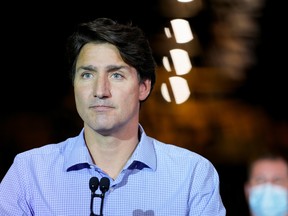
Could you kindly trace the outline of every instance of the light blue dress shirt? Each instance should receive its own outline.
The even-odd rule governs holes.
[[[110,178],[110,188],[105,194],[103,206],[103,216],[110,216],[223,216],[227,214],[221,199],[219,189],[219,176],[213,165],[207,159],[196,153],[180,147],[160,142],[146,135],[140,124],[141,138],[138,146],[118,177],[114,180]],[[34,215],[41,216],[90,216],[90,210],[91,192],[89,186],[89,179],[95,175],[99,179],[107,175],[93,163],[84,141],[83,129],[79,135],[56,144],[51,144],[21,153],[16,156],[12,165],[0,184],[0,216],[9,216]],[[93,212],[99,216],[101,199],[96,197],[93,204]],[[95,193],[101,194],[99,187]]]

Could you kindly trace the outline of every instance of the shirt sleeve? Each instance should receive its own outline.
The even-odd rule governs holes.
[[[209,160],[205,160],[198,163],[195,170],[192,182],[191,191],[191,198],[189,201],[190,208],[189,215],[192,216],[226,216],[226,210],[224,206],[220,195],[220,191],[219,176],[215,168]]]
[[[26,200],[29,196],[29,194],[25,194],[23,188],[27,186],[25,186],[25,180],[24,173],[29,171],[25,167],[22,160],[16,156],[11,166],[2,180],[0,184],[0,209],[1,215],[9,216],[22,215],[28,216],[33,215],[28,206]]]

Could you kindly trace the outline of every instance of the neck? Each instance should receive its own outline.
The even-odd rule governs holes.
[[[135,149],[139,141],[138,138],[138,126],[137,130],[126,132],[125,139],[121,136],[103,136],[95,132],[91,133],[91,130],[85,128],[85,140],[91,156],[94,163],[105,172],[112,178],[115,179],[119,174],[131,156]],[[127,133],[131,135],[127,136]]]

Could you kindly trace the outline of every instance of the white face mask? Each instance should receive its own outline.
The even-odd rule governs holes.
[[[288,212],[288,190],[283,187],[271,184],[267,183],[269,184],[263,184],[258,186],[254,186],[254,187],[250,189],[249,201],[249,205],[253,214],[256,216],[285,216]]]

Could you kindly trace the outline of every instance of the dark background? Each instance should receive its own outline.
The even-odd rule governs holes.
[[[164,16],[160,13],[159,2],[155,0],[98,1],[94,0],[75,3],[62,3],[42,2],[35,3],[19,2],[8,2],[2,5],[1,22],[1,115],[1,130],[0,157],[1,179],[11,164],[14,157],[17,153],[32,147],[43,145],[49,142],[57,142],[71,136],[77,135],[83,125],[75,112],[71,90],[71,84],[69,79],[65,57],[65,40],[72,31],[76,23],[89,20],[98,17],[108,17],[123,21],[131,20],[145,31],[149,39],[153,39],[154,35],[160,32],[171,17]],[[284,11],[284,6],[273,0],[267,0],[263,8],[261,18],[257,19],[261,32],[255,51],[258,63],[247,69],[245,82],[234,91],[232,95],[250,105],[263,108],[274,121],[287,124],[287,85],[286,81],[287,63],[287,36],[285,22],[288,13]],[[248,215],[243,193],[243,183],[246,177],[246,165],[224,164],[215,164],[220,176],[222,197],[227,210],[227,215]],[[213,0],[205,1],[206,6],[201,13],[190,19],[201,38],[201,43],[208,44],[211,37],[209,29],[213,18],[213,11],[209,6]],[[42,140],[36,144],[32,142]],[[156,59],[161,57],[156,55]]]
[[[131,21],[143,29],[151,40],[155,34],[159,33],[172,17],[165,16],[160,13],[159,0],[126,0],[122,1],[84,1],[80,4],[71,3],[60,5],[50,2],[43,2],[36,4],[10,2],[1,10],[7,12],[1,14],[2,63],[2,75],[1,96],[3,100],[2,111],[11,112],[25,110],[42,111],[57,107],[62,98],[67,95],[71,83],[68,79],[64,51],[66,38],[73,30],[76,23],[89,20],[96,17],[107,17],[114,18],[120,21]],[[257,56],[257,65],[248,69],[246,73],[246,81],[240,89],[236,92],[235,97],[242,98],[249,103],[262,106],[270,112],[273,117],[287,120],[285,96],[287,90],[286,77],[286,61],[287,35],[284,24],[287,16],[282,5],[270,0],[266,0],[262,10],[262,17],[257,19],[261,33],[257,39],[257,45],[254,50]],[[194,17],[188,18],[198,34],[203,47],[211,38],[209,27],[213,21],[213,9],[209,8],[210,2],[221,2],[221,0],[206,0],[204,9]],[[237,4],[238,0],[229,1],[229,4]],[[38,99],[35,104],[35,95]],[[155,54],[155,58],[160,57]]]

